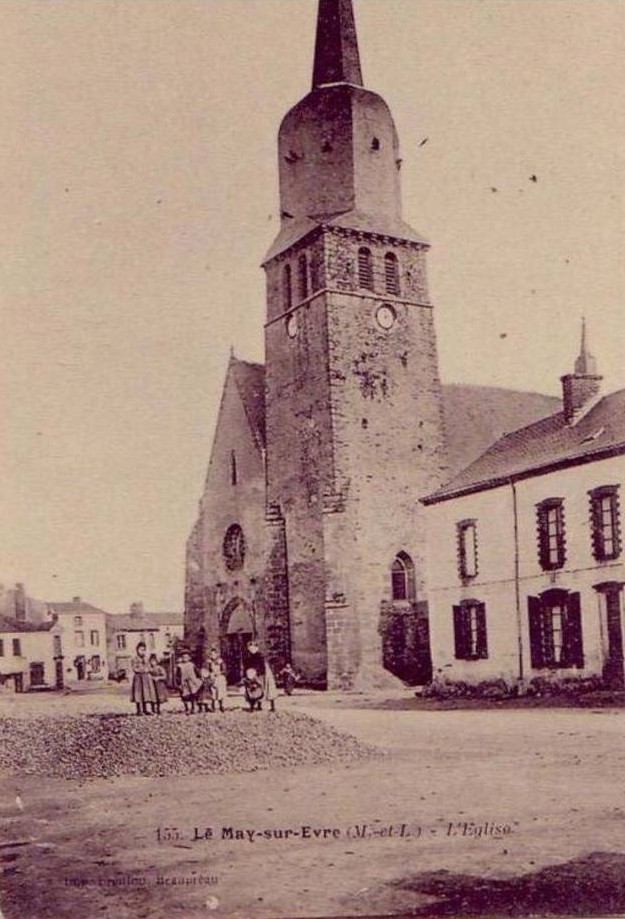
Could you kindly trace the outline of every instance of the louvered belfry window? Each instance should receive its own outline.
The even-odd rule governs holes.
[[[283,274],[283,306],[285,310],[290,310],[292,306],[292,272],[290,264],[284,265]]]
[[[397,257],[394,252],[390,252],[385,255],[385,284],[387,293],[395,295],[400,295],[400,282],[399,265]]]
[[[453,607],[454,623],[454,633],[455,655],[456,659],[467,660],[488,659],[488,651],[486,617],[486,608],[484,603],[476,600],[466,600]]]
[[[303,300],[307,298],[309,293],[308,274],[308,260],[306,254],[301,254],[298,260],[298,273],[299,299]]]
[[[367,247],[361,247],[358,253],[358,267],[359,287],[369,290],[374,290],[373,267],[372,253]]]
[[[564,500],[560,498],[550,498],[537,505],[538,548],[540,565],[545,570],[555,570],[563,567],[566,560],[566,551],[564,505]]]
[[[593,555],[597,561],[606,561],[613,560],[619,557],[621,553],[619,486],[602,486],[589,492],[590,502],[591,524]]]
[[[575,667],[582,668],[584,663],[581,605],[580,594],[557,589],[544,592],[540,597],[528,597],[529,632],[530,636],[531,666],[535,669],[554,669]]]

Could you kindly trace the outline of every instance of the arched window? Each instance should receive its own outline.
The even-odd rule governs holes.
[[[398,554],[393,562],[391,571],[392,587],[392,599],[395,601],[414,601],[416,597],[415,576],[414,565],[409,555],[403,551]]]
[[[374,290],[373,277],[373,268],[371,251],[364,247],[359,249],[358,256],[358,265],[359,287],[369,290]]]
[[[306,254],[303,254],[299,257],[298,264],[299,297],[302,300],[307,299],[309,290],[308,285],[308,262]]]
[[[385,254],[385,284],[387,293],[398,295],[400,294],[400,286],[399,265],[397,257],[392,251]]]
[[[285,310],[291,309],[292,305],[292,273],[291,266],[288,264],[284,266],[283,273],[283,305]]]

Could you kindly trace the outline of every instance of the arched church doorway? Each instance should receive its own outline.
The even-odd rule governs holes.
[[[383,667],[409,685],[424,685],[432,679],[432,667],[429,636],[429,626],[427,602],[417,600],[415,568],[411,557],[406,551],[400,551],[391,563],[389,574],[391,602],[382,604],[380,623],[380,631],[382,642]]]
[[[226,668],[226,677],[229,685],[241,683],[244,673],[243,661],[248,641],[252,639],[254,631],[252,619],[245,603],[242,599],[236,598],[227,604],[221,618],[221,629],[220,636],[221,652]]]

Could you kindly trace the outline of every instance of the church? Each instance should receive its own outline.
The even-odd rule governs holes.
[[[427,282],[428,240],[403,219],[401,200],[401,156],[397,131],[387,102],[364,85],[352,0],[319,0],[311,91],[285,115],[278,133],[280,231],[263,260],[267,293],[264,365],[248,363],[231,353],[198,517],[187,542],[184,633],[199,662],[211,645],[221,647],[231,684],[241,679],[242,653],[250,637],[256,637],[277,671],[290,661],[309,686],[348,689],[424,684],[432,678],[426,551],[426,508],[419,499],[436,493],[502,436],[561,410],[558,398],[487,387],[443,384],[439,376],[434,308]]]

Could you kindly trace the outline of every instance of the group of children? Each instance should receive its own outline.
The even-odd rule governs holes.
[[[192,661],[190,651],[183,649],[176,670],[176,682],[184,708],[185,713],[224,711],[224,701],[227,695],[227,686],[225,665],[217,650],[212,647],[205,665],[198,670]],[[165,669],[160,665],[155,654],[148,656],[145,642],[139,642],[136,648],[136,656],[132,662],[133,676],[131,699],[135,703],[137,715],[161,714],[161,704],[168,700]],[[252,641],[248,643],[244,663],[243,691],[250,712],[261,710],[263,700],[269,703],[270,711],[274,712],[277,693],[275,678],[269,665],[256,642]],[[288,666],[285,670],[285,691],[290,695],[292,688],[291,675],[296,676]]]

